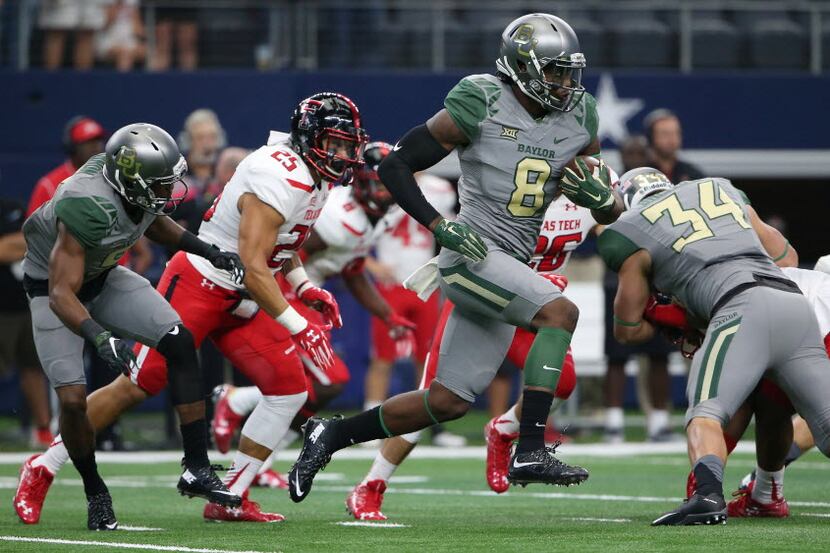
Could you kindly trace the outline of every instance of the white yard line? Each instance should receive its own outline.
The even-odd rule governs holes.
[[[194,548],[179,546],[168,546],[151,544],[129,543],[83,540],[76,540],[45,538],[36,538],[16,536],[0,536],[0,541],[37,543],[61,545],[79,545],[96,546],[112,548],[144,550],[149,551],[179,552],[188,553],[266,553],[258,551],[239,551],[204,548]]]
[[[817,517],[822,518],[830,518],[830,513],[800,513],[801,516]]]
[[[159,528],[139,526],[119,525],[118,528],[120,530],[138,532],[165,531],[163,528]]]
[[[332,523],[333,524],[341,526],[354,527],[364,527],[387,528],[406,528],[410,526],[408,525],[397,523],[393,523],[378,521],[379,522],[365,521],[341,521]]]
[[[632,522],[632,519],[620,518],[607,518],[585,517],[561,517],[565,520],[577,521],[596,522],[602,522],[625,523]]]

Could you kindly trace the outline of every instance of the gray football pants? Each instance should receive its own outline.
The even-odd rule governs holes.
[[[806,420],[821,451],[830,457],[830,360],[827,356],[814,312],[806,298],[802,295],[765,287],[755,287],[736,296],[719,309],[710,322],[702,345],[693,361],[687,388],[689,407],[686,417],[687,423],[696,416],[714,419],[725,425],[764,376],[776,382],[789,397],[799,414]]]
[[[153,347],[172,329],[182,321],[170,305],[151,285],[145,278],[121,266],[111,270],[100,293],[85,305],[94,319],[117,336],[134,340]],[[44,370],[54,388],[86,383],[85,378],[83,357],[84,339],[67,328],[49,306],[49,297],[39,296],[30,299],[34,339],[38,355]]]
[[[474,263],[451,250],[443,249],[439,257],[440,285],[448,300],[452,301],[455,307],[447,322],[440,347],[438,367],[435,380],[466,401],[471,402],[489,385],[501,365],[512,342],[517,326],[528,327],[541,307],[563,295],[559,288],[507,253],[491,247],[485,261]]]

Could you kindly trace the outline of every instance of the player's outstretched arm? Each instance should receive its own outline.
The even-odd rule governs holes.
[[[244,266],[237,254],[223,251],[216,246],[203,241],[167,216],[160,216],[146,229],[145,236],[154,241],[174,249],[181,250],[205,258],[216,268],[227,271],[231,274],[232,280],[240,286],[244,278]]]
[[[788,241],[778,230],[761,220],[757,213],[751,206],[747,205],[747,210],[750,219],[750,223],[758,236],[766,252],[779,267],[798,267],[798,255],[795,249],[790,245]]]
[[[380,178],[402,209],[424,226],[431,230],[441,245],[458,252],[475,261],[480,261],[486,256],[487,248],[480,236],[466,224],[447,221],[440,214],[426,199],[416,182],[414,174],[433,166],[446,156],[457,146],[466,144],[470,141],[459,128],[446,110],[441,110],[426,123],[410,130],[399,142],[381,164],[378,171]]]
[[[624,261],[619,271],[619,285],[614,302],[614,337],[623,344],[633,344],[645,342],[653,337],[656,328],[642,316],[649,300],[650,294],[648,275],[650,264],[650,255],[644,250],[640,250],[629,257]]]

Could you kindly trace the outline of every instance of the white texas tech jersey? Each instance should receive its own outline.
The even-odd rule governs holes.
[[[268,265],[274,274],[304,243],[312,226],[317,220],[328,197],[331,185],[324,181],[319,186],[314,184],[311,174],[299,155],[290,149],[289,135],[272,131],[267,144],[250,154],[241,162],[220,196],[206,213],[199,229],[199,238],[226,251],[238,253],[238,241],[241,216],[237,206],[240,197],[246,193],[253,193],[261,201],[272,207],[286,219],[275,238],[275,246],[268,260]],[[204,276],[221,285],[233,289],[237,287],[230,281],[227,273],[216,269],[203,258],[188,253],[188,259]]]
[[[325,206],[313,230],[328,247],[309,256],[303,263],[309,278],[314,285],[321,286],[326,278],[340,273],[352,263],[367,256],[379,237],[388,231],[390,220],[388,215],[380,219],[374,227],[365,212],[352,196],[352,188],[348,186],[338,186],[333,189]],[[400,208],[391,208],[397,212]]]
[[[529,264],[531,268],[541,273],[561,272],[573,252],[587,237],[592,228],[597,224],[589,209],[574,204],[563,195],[551,202],[545,214],[536,248]]]
[[[830,274],[819,271],[787,267],[781,269],[788,278],[797,284],[815,312],[822,338],[830,333]]]
[[[429,261],[436,254],[433,233],[400,209],[387,215],[391,222],[391,228],[379,238],[376,249],[377,260],[381,263],[393,268],[398,281],[402,282],[417,269]],[[457,200],[456,194],[450,182],[442,178],[424,173],[419,173],[416,177],[417,182],[427,200],[444,217],[450,219],[454,218],[454,210]]]

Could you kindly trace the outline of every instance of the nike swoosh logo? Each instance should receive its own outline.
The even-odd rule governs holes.
[[[396,151],[400,150],[401,146],[399,144],[395,144],[395,145],[392,150],[392,151]]]
[[[109,524],[105,524],[106,528],[109,530],[114,530],[117,528],[118,524],[116,521],[115,523]]]
[[[294,478],[295,492],[298,497],[301,497],[305,494],[303,494],[299,484],[299,479],[298,475]]]
[[[543,424],[537,422],[536,424],[535,422],[535,425],[536,427],[545,428],[546,426],[547,425]]]
[[[237,494],[232,493],[234,492],[219,490],[215,490],[214,493],[217,494],[221,494],[229,496],[233,496]]]
[[[558,144],[566,140],[568,140],[569,137],[559,139],[555,138],[554,137],[553,142],[554,144]]]
[[[526,466],[539,465],[543,463],[539,462],[531,462],[521,463],[514,460],[513,465],[516,468],[521,468]]]
[[[179,334],[180,330],[178,325],[176,326],[167,333],[171,335],[173,335],[174,336]]]
[[[600,201],[601,197],[599,194],[596,194],[596,195],[586,191],[583,191],[585,194],[596,201]]]
[[[705,498],[702,500],[715,504],[717,504],[717,502],[713,500],[706,498]]]
[[[561,369],[557,368],[550,367],[546,365],[543,365],[543,370],[561,372]]]

